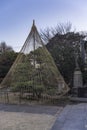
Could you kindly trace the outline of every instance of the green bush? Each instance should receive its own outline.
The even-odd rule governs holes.
[[[44,86],[42,85],[37,85],[33,88],[34,92],[38,98],[41,98],[41,94],[42,94],[44,90]]]
[[[34,83],[32,82],[34,81],[29,81],[27,82],[18,82],[14,84],[13,85],[12,89],[10,89],[14,92],[20,92],[24,93],[25,92],[30,92],[34,94],[32,95],[38,96],[36,97],[40,98],[42,93],[43,93],[44,89],[44,86],[42,85],[37,85]]]
[[[57,91],[56,89],[52,88],[51,88],[47,90],[47,94],[51,96],[55,95]]]

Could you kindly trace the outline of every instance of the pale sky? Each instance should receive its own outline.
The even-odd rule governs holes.
[[[47,27],[54,27],[59,23],[71,22],[74,28],[76,28],[77,31],[87,31],[87,0],[0,0],[0,42],[5,41],[7,44],[12,46],[14,50],[19,51],[27,37],[28,33],[29,34],[32,24],[33,19],[35,19],[38,30],[43,29],[44,29]]]

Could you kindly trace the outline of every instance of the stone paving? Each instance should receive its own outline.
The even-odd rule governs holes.
[[[61,107],[52,106],[48,106],[32,105],[28,106],[30,105],[23,106],[25,105],[12,105],[0,104],[0,130],[50,130],[52,127],[56,119],[58,114],[61,110]]]
[[[80,103],[82,104],[72,105],[67,105],[63,110],[59,116],[57,118],[51,130],[87,130],[87,103]]]

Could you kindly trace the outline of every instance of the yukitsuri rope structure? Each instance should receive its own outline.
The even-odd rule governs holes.
[[[45,98],[43,99],[49,98],[53,98],[57,97],[58,98],[67,93],[69,89],[67,85],[64,81],[64,80],[56,66],[53,59],[51,55],[48,51],[43,43],[35,25],[35,23],[33,20],[33,24],[30,32],[25,42],[16,59],[6,76],[3,80],[0,85],[1,91],[4,92],[5,96],[6,99],[7,97],[7,101],[12,99],[14,94],[15,101],[19,99],[17,97],[22,100],[25,98],[30,99],[28,98],[36,99],[40,99]],[[14,101],[13,99],[12,101]]]

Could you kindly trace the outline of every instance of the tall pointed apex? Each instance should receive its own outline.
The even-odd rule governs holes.
[[[31,31],[33,31],[37,30],[35,24],[35,20],[33,20],[33,22],[32,26]]]
[[[33,26],[35,26],[35,20],[33,20]]]

